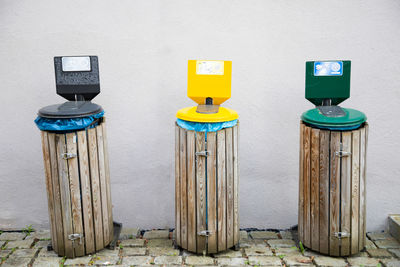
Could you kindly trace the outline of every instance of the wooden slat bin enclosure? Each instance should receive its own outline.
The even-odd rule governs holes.
[[[106,247],[113,240],[113,224],[107,144],[105,120],[94,128],[67,133],[56,133],[41,131],[49,214],[50,220],[52,244],[54,250],[58,255],[72,258],[93,253]]]
[[[366,122],[361,128],[350,131],[334,131],[312,128],[301,122],[300,129],[300,158],[299,201],[299,217],[298,228],[300,241],[307,247],[315,251],[332,256],[346,256],[358,253],[366,246],[366,207],[365,203],[366,195],[366,158],[368,131],[368,126]]]
[[[226,250],[238,244],[239,237],[238,194],[239,173],[238,166],[238,125],[215,132],[199,132],[187,130],[176,125],[175,138],[175,195],[176,241],[177,245],[189,251],[201,254],[206,253],[215,253]]]

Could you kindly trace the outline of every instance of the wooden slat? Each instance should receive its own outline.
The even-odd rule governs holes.
[[[196,168],[195,163],[196,165],[195,152],[196,152],[195,147],[196,146],[195,133],[194,131],[187,131],[187,180],[188,186],[187,184],[188,191],[187,189],[188,225],[188,250],[192,251],[196,251],[197,234],[196,233]]]
[[[233,161],[234,183],[234,222],[233,226],[234,230],[234,245],[238,244],[240,238],[239,217],[238,204],[239,206],[239,162],[238,157],[239,157],[238,153],[239,137],[239,122],[237,125],[233,127]]]
[[[227,222],[227,247],[229,248],[234,245],[233,235],[234,227],[233,229],[234,215],[234,189],[233,166],[233,133],[232,128],[225,128],[226,140],[226,170],[227,192],[227,218],[226,216]]]
[[[50,224],[52,242],[53,250],[58,251],[57,235],[56,230],[57,226],[56,226],[54,205],[54,200],[53,187],[51,167],[50,151],[48,137],[48,133],[45,131],[41,131],[41,136],[43,156],[44,163],[45,177],[47,194],[48,202],[48,208]]]
[[[100,190],[101,202],[102,210],[103,240],[104,247],[109,244],[110,236],[109,222],[107,198],[107,193],[106,174],[105,165],[104,148],[104,144],[103,131],[101,126],[97,126],[96,129],[97,144],[98,158],[99,170]]]
[[[202,156],[197,156],[196,174],[197,180],[197,187],[196,191],[197,197],[197,232],[204,231],[202,230],[207,230],[206,217],[206,172],[206,157]],[[196,132],[196,151],[198,152],[205,151],[206,147],[205,140],[205,132]],[[202,253],[206,248],[206,237],[197,235],[197,252]]]
[[[80,174],[81,188],[82,196],[82,208],[83,214],[85,243],[86,253],[90,254],[95,252],[94,226],[93,218],[92,201],[91,184],[90,180],[89,163],[88,148],[87,135],[86,131],[77,131],[78,147],[79,158]]]
[[[341,232],[351,233],[350,227],[351,221],[351,168],[351,156],[345,156],[341,158]],[[351,132],[342,132],[342,151],[351,152]],[[350,255],[350,238],[341,238],[341,255]]]
[[[311,213],[311,249],[319,251],[319,147],[320,129],[312,129],[311,134],[311,193]]]
[[[89,157],[90,174],[91,178],[92,199],[93,211],[94,225],[95,245],[96,251],[103,248],[104,246],[103,230],[102,217],[101,196],[100,185],[99,171],[98,160],[97,143],[96,136],[96,129],[92,128],[87,130],[88,137]]]
[[[359,191],[360,181],[359,177],[360,173],[360,132],[361,131],[357,130],[352,132],[352,163],[351,161],[352,166],[351,185],[351,201],[352,205],[351,210],[351,253],[357,253],[359,246],[358,242],[359,238]]]
[[[111,190],[110,171],[108,153],[108,143],[105,118],[104,116],[101,125],[103,133],[103,137],[104,143],[103,141],[104,153],[104,158],[105,176],[107,193],[107,207],[108,221],[109,237],[108,244],[112,242],[113,238],[113,224],[112,207]]]
[[[187,240],[188,242],[187,233],[187,161],[186,163],[187,157],[187,145],[186,130],[182,128],[180,130],[180,176],[181,174],[180,186],[181,186],[180,190],[181,202],[180,200],[181,210],[181,215],[180,213],[181,221],[181,246],[187,250]]]
[[[363,178],[364,184],[363,188],[364,186],[363,200],[364,198],[363,209],[364,222],[363,226],[363,236],[364,248],[366,245],[366,222],[367,224],[366,215],[367,215],[366,210],[366,194],[367,196],[366,189],[366,178],[367,156],[368,138],[368,130],[369,128],[368,123],[365,123],[365,127],[364,125],[365,131],[365,145],[364,147],[365,149],[363,157],[364,157],[364,174]]]
[[[360,192],[359,219],[359,250],[362,250],[365,246],[365,238],[366,234],[364,231],[365,227],[364,227],[366,219],[364,211],[365,201],[365,190],[366,192],[365,183],[365,175],[366,143],[366,132],[365,127],[361,129],[360,130],[360,184]]]
[[[310,212],[311,208],[310,190],[311,186],[311,133],[311,127],[305,127],[304,132],[304,163],[303,185],[304,193],[304,223],[303,228],[304,235],[303,237],[305,247],[311,247],[311,216]]]
[[[181,197],[180,190],[181,192],[180,186],[180,182],[181,178],[180,173],[180,129],[176,124],[175,126],[175,233],[176,243],[181,246],[181,237],[180,216],[180,207]]]
[[[339,239],[333,235],[340,231],[340,223],[339,225],[340,215],[339,213],[340,209],[340,157],[335,156],[335,152],[340,151],[340,140],[341,136],[340,132],[336,132],[332,131],[331,134],[331,139],[330,143],[331,149],[330,158],[331,158],[330,181],[330,231],[329,235],[330,241],[330,255],[337,256],[340,254],[339,247]]]
[[[80,181],[79,172],[78,161],[77,157],[73,157],[68,160],[68,170],[70,187],[71,207],[72,211],[73,233],[84,235],[81,202],[81,196]],[[77,139],[76,135],[73,131],[73,133],[67,133],[66,136],[67,153],[73,154],[77,155]],[[84,242],[79,242],[79,240],[75,240],[73,244],[75,255],[77,257],[85,255],[85,251]]]
[[[329,209],[330,205],[329,201],[330,195],[329,189],[330,185],[330,178],[329,180],[330,171],[329,167],[330,161],[330,156],[329,152],[330,148],[329,141],[330,143],[330,131],[320,130],[320,149],[319,153],[320,157],[319,182],[319,221],[320,219],[319,232],[320,238],[319,250],[321,253],[328,254],[329,252]]]
[[[217,235],[218,237],[217,224],[217,192],[216,161],[216,132],[207,132],[207,150],[209,154],[207,158],[207,177],[208,181],[207,186],[207,191],[208,213],[208,228],[211,232],[211,234],[208,238],[208,253],[218,253]]]
[[[62,219],[64,228],[63,237],[64,235],[65,255],[69,258],[74,258],[74,251],[72,246],[72,242],[68,238],[69,235],[74,233],[73,230],[73,226],[71,210],[70,187],[69,183],[68,170],[68,165],[67,160],[63,158],[63,154],[67,153],[65,138],[65,134],[57,134],[56,136],[57,156],[59,176],[60,192],[61,197],[62,215]]]
[[[304,234],[304,181],[304,146],[303,142],[304,138],[304,130],[305,126],[304,123],[300,122],[300,142],[299,149],[300,153],[299,158],[299,192],[298,213],[298,230],[299,240],[303,242]]]
[[[218,189],[217,187],[218,197],[217,201],[218,205],[218,251],[222,251],[227,249],[226,242],[226,176],[225,153],[225,130],[221,130],[217,132],[217,181]]]
[[[64,233],[62,215],[61,196],[59,179],[58,164],[57,148],[56,141],[56,134],[52,133],[48,133],[48,137],[50,153],[51,170],[52,184],[53,189],[54,209],[54,215],[56,223],[56,232],[54,237],[57,241],[57,248],[56,252],[60,255],[65,255],[64,237]]]

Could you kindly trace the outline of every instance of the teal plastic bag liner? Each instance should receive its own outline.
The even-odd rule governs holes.
[[[229,128],[233,127],[237,125],[238,119],[224,122],[208,123],[194,122],[177,119],[177,122],[178,126],[187,130],[191,130],[199,132],[213,132],[221,130],[225,128]]]
[[[85,117],[79,118],[46,118],[38,116],[34,121],[39,129],[43,131],[69,132],[72,131],[80,130],[88,128],[93,128],[98,125],[98,120],[104,116],[104,110],[102,112]]]

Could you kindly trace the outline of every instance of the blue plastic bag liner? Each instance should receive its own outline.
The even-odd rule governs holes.
[[[210,123],[196,122],[187,121],[179,119],[177,119],[177,123],[179,127],[189,130],[191,130],[199,132],[213,132],[221,130],[225,128],[229,128],[233,127],[238,124],[237,123],[237,119],[235,120],[223,122]]]
[[[85,117],[79,118],[46,118],[38,116],[35,120],[35,122],[38,128],[43,131],[54,131],[63,132],[74,131],[83,129],[88,128],[93,128],[98,125],[97,120],[105,115],[103,110],[102,112]]]
[[[360,128],[362,124],[355,125],[346,127],[340,126],[342,127],[335,127],[323,126],[306,123],[309,125],[314,128],[323,129],[334,131],[343,131],[354,130]]]

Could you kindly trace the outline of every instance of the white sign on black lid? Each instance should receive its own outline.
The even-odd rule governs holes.
[[[62,69],[64,72],[79,71],[91,71],[91,67],[90,58],[89,56],[85,56],[83,57],[62,57]]]

